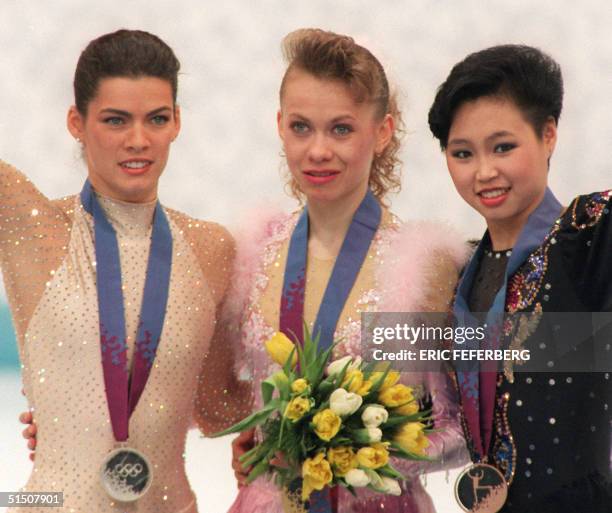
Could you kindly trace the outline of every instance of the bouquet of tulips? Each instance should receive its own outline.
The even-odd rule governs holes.
[[[265,472],[274,472],[278,486],[289,487],[301,478],[301,500],[306,502],[313,491],[336,485],[347,487],[353,494],[355,488],[368,487],[380,493],[399,495],[401,491],[399,481],[405,477],[390,464],[390,456],[413,460],[426,459],[425,450],[428,446],[427,429],[428,411],[421,411],[410,387],[398,383],[399,373],[389,369],[377,370],[374,364],[363,364],[360,358],[346,357],[329,362],[334,345],[323,351],[318,350],[318,338],[313,339],[306,329],[304,344],[293,344],[283,333],[277,333],[264,344],[270,357],[283,368],[261,383],[263,408],[215,436],[237,433],[260,425],[264,440],[240,458],[244,468],[252,467],[248,477],[249,483]],[[287,466],[273,465],[280,451]]]

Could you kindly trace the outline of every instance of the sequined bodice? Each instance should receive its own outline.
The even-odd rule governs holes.
[[[0,163],[0,189],[2,265],[11,307],[17,328],[25,392],[38,427],[38,441],[35,465],[25,490],[63,491],[65,512],[149,511],[170,512],[195,512],[195,500],[185,474],[183,456],[186,433],[192,422],[199,376],[215,326],[216,309],[227,283],[227,269],[231,263],[231,240],[223,229],[215,225],[193,220],[166,208],[174,243],[168,306],[157,356],[149,380],[130,421],[128,444],[146,454],[153,466],[153,484],[144,498],[131,505],[115,503],[104,494],[98,481],[98,470],[104,457],[115,445],[109,418],[100,357],[95,252],[93,242],[93,219],[83,209],[77,196],[54,202],[48,201],[17,171]],[[129,358],[132,354],[142,298],[154,203],[137,205],[123,203],[101,197],[100,202],[117,233],[120,251]]]

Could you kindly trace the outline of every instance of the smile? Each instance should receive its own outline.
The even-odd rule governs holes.
[[[145,173],[150,167],[154,162],[150,160],[140,159],[135,159],[131,160],[120,162],[120,167],[127,173],[133,175],[137,175]]]
[[[477,193],[480,199],[480,203],[484,206],[488,208],[493,208],[498,207],[503,204],[508,197],[508,192],[512,188],[508,187],[506,188],[501,188],[489,189],[481,191]]]
[[[482,191],[477,194],[481,196],[481,197],[487,199],[491,199],[499,197],[507,193],[510,189],[511,188],[499,188],[497,189],[493,189]]]
[[[331,170],[307,170],[302,172],[306,179],[311,183],[317,185],[325,184],[334,180],[340,173],[339,171]]]

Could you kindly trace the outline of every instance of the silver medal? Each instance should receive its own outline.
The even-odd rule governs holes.
[[[137,500],[146,494],[151,484],[152,478],[152,471],[150,463],[144,455],[138,451],[130,448],[123,447],[111,451],[105,458],[100,471],[100,477],[102,486],[108,495],[112,498],[120,502],[132,502]]]

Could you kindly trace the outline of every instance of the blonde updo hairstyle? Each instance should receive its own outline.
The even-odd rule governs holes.
[[[369,187],[377,198],[384,204],[384,198],[390,192],[397,192],[401,189],[400,162],[398,155],[403,128],[402,116],[398,108],[396,95],[391,93],[384,69],[381,64],[370,51],[356,43],[351,37],[317,29],[307,28],[291,32],[283,39],[282,48],[287,67],[280,86],[280,97],[282,101],[285,85],[292,70],[297,69],[304,71],[318,78],[339,81],[347,85],[357,103],[368,102],[376,105],[377,119],[381,120],[389,113],[394,119],[394,133],[389,143],[381,153],[374,156],[369,179]],[[290,178],[288,185],[293,196],[303,202],[303,194],[294,179]]]

